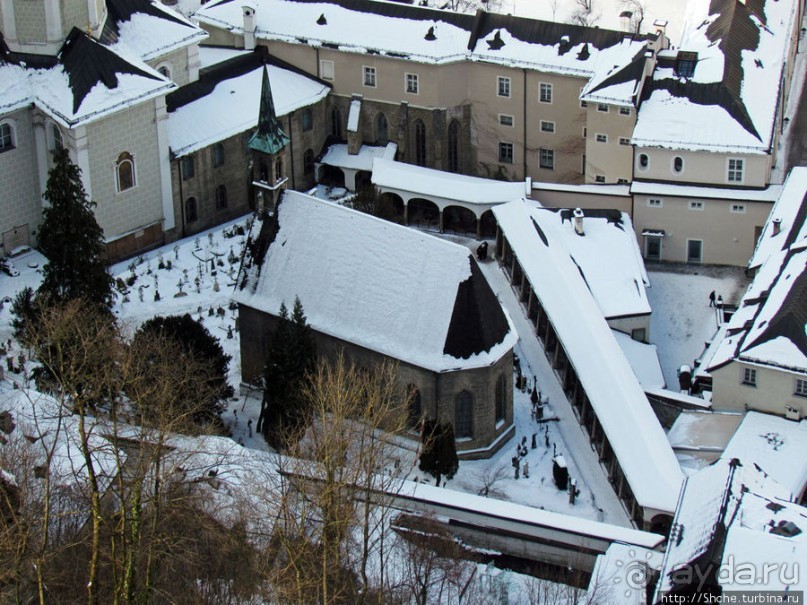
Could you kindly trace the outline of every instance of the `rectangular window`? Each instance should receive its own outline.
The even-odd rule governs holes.
[[[363,85],[367,87],[377,87],[376,72],[376,68],[369,66],[363,66]]]
[[[743,386],[744,385],[757,387],[757,381],[756,370],[751,368],[743,368],[742,381]]]
[[[630,107],[620,107],[619,110],[619,114],[627,116],[631,115],[631,111]]]
[[[553,149],[540,148],[539,153],[539,162],[540,168],[554,170],[554,161],[555,157]]]
[[[555,133],[555,122],[549,121],[543,121],[543,119],[540,123],[540,128],[542,132],[551,133]]]
[[[182,179],[187,180],[195,176],[195,164],[193,155],[189,155],[182,158],[181,166],[182,168]]]
[[[625,178],[618,178],[617,180],[617,184],[623,184],[621,185],[629,184],[629,180]]]
[[[581,174],[584,175],[586,174],[586,154],[582,154],[581,159]]]
[[[497,95],[501,97],[511,97],[511,79],[507,77],[497,77]]]
[[[503,163],[513,163],[513,144],[509,143],[499,142],[499,161]]]
[[[12,127],[9,123],[0,124],[0,152],[7,151],[14,148],[14,140]]]
[[[742,183],[744,179],[744,159],[730,158],[728,162],[727,181],[731,183]]]
[[[587,137],[587,127],[583,127],[582,132],[583,139]]]
[[[795,379],[795,386],[794,395],[802,397],[807,397],[807,380],[803,379]]]
[[[602,143],[607,143],[608,141],[608,137],[606,134],[598,133],[596,135],[596,141]]]
[[[733,213],[745,213],[746,211],[746,205],[742,204],[735,203],[731,205],[730,211]]]
[[[690,210],[693,210],[700,211],[704,210],[704,202],[702,201],[690,201],[688,206]]]
[[[659,198],[648,198],[647,203],[648,207],[659,208],[663,207],[663,200]]]
[[[335,71],[334,66],[334,62],[330,60],[320,60],[320,78],[327,80],[334,80]]]
[[[630,139],[625,137],[620,137],[619,140],[619,144],[625,146],[630,146]]]
[[[418,74],[407,73],[405,76],[405,89],[407,93],[414,94],[419,94],[419,79]]]
[[[597,183],[604,184],[606,181],[606,179],[604,175],[596,175],[595,178],[595,182]]]
[[[599,103],[597,107],[598,112],[601,112],[608,113],[609,109],[608,105],[606,104]]]
[[[514,117],[510,115],[503,114],[499,114],[499,121],[500,125],[505,126],[512,127],[514,124]]]
[[[583,100],[580,100],[580,107],[582,108],[586,108],[589,106],[588,105],[587,101]],[[580,97],[581,95],[582,97],[584,88],[581,88],[580,91]]]
[[[539,99],[541,103],[552,103],[552,84],[546,83],[540,83],[539,88]]]

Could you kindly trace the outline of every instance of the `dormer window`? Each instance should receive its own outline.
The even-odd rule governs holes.
[[[675,65],[675,75],[680,78],[693,78],[698,59],[698,52],[679,51],[676,58]]]

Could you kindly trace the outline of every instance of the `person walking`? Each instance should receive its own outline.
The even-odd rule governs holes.
[[[709,301],[710,299],[709,306],[711,307],[715,307],[716,293],[714,290],[709,294]]]

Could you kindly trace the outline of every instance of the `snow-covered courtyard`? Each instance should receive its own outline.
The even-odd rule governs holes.
[[[542,421],[536,421],[531,412],[530,389],[514,391],[515,437],[488,460],[462,461],[458,473],[445,488],[506,500],[538,508],[626,526],[628,521],[564,395],[533,333],[521,338],[515,350],[531,386],[534,380],[547,403]],[[226,353],[232,356],[230,382],[237,390],[222,417],[234,440],[246,447],[261,450],[269,449],[262,437],[253,431],[260,410],[261,392],[241,387],[237,314],[230,303],[231,292],[235,286],[241,251],[246,240],[250,222],[246,217],[111,267],[119,287],[114,311],[131,334],[144,321],[156,315],[189,314],[203,323],[220,341]],[[668,387],[676,388],[675,369],[683,363],[692,363],[716,328],[716,315],[707,303],[710,290],[718,291],[727,303],[738,300],[747,281],[739,268],[658,266],[652,268],[650,295],[653,308],[651,334],[658,348]],[[0,340],[7,342],[11,337],[10,299],[25,286],[37,288],[44,259],[37,251],[28,251],[13,259],[19,276],[0,275],[0,296],[6,302],[0,312]],[[527,323],[505,276],[494,261],[483,262],[482,269],[521,332]],[[572,505],[567,491],[557,489],[552,479],[553,456],[562,454],[580,492]],[[433,482],[417,468],[417,438],[411,439],[411,449],[400,457],[409,464],[408,478]],[[527,449],[517,480],[511,461],[523,439]],[[469,239],[449,237],[474,249],[478,242]],[[23,383],[23,375],[7,372],[7,379]],[[9,354],[16,357],[21,351],[12,343]],[[530,476],[523,476],[526,461]]]

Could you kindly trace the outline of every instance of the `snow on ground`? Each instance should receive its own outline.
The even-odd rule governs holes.
[[[705,343],[711,339],[718,327],[718,315],[715,309],[709,307],[709,293],[714,290],[728,304],[738,304],[750,281],[741,267],[687,265],[667,263],[647,265],[651,286],[648,291],[652,310],[650,328],[650,341],[657,345],[660,362],[668,390],[677,390],[678,383],[677,370],[683,364],[692,365],[704,350]]]
[[[507,309],[522,337],[516,348],[525,376],[538,379],[538,388],[549,401],[544,418],[554,418],[540,425],[532,420],[529,392],[514,391],[515,438],[489,460],[463,461],[455,478],[447,483],[448,489],[477,494],[482,490],[485,477],[500,476],[492,485],[489,493],[520,504],[626,526],[628,521],[562,391],[505,278],[495,262],[489,261],[480,266]],[[149,317],[189,312],[221,340],[225,352],[232,356],[230,382],[238,389],[240,384],[239,345],[235,311],[228,308],[245,234],[235,234],[236,224],[246,229],[247,219],[241,219],[113,266],[112,275],[125,281],[135,275],[136,279],[128,289],[127,302],[118,294],[115,310],[130,333]],[[651,267],[649,296],[652,304],[651,336],[658,349],[668,386],[677,385],[675,369],[683,363],[692,363],[716,327],[716,316],[708,305],[708,293],[714,289],[729,303],[738,301],[747,282],[740,268],[665,266]],[[0,298],[7,300],[0,312],[0,341],[7,341],[11,335],[9,301],[23,286],[37,287],[41,277],[39,271],[45,260],[37,251],[28,251],[12,259],[20,276],[0,275]],[[247,390],[231,400],[223,417],[235,440],[249,448],[268,450],[266,443],[253,431],[260,408],[261,393]],[[571,478],[576,478],[581,492],[575,505],[568,504],[568,492],[557,490],[552,479],[552,458],[554,451],[565,456]],[[511,460],[521,439],[526,436],[530,477],[515,479]],[[434,481],[414,467],[408,477]],[[474,249],[479,242],[466,238],[450,237]],[[536,434],[536,449],[532,449],[532,433]],[[159,268],[161,259],[164,266],[171,260],[171,268]],[[216,269],[216,276],[210,270],[211,258]],[[155,301],[155,289],[159,291],[161,300]],[[14,355],[19,353],[18,347],[11,347]],[[546,447],[546,430],[550,445]]]

